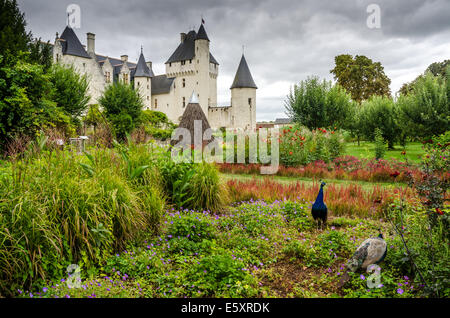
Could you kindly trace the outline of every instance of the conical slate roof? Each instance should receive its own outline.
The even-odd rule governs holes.
[[[83,47],[81,43],[73,30],[70,26],[67,26],[60,37],[60,39],[65,40],[63,41],[62,42],[63,50],[63,54],[72,55],[87,58],[91,58],[90,56]]]
[[[196,36],[196,40],[202,39],[210,41],[209,40],[209,39],[206,32],[204,27],[202,23],[202,25],[200,27]]]
[[[141,52],[136,68],[135,72],[134,77],[154,77],[154,75],[152,71],[147,65],[144,57],[143,52]]]
[[[253,88],[257,89],[257,87],[253,79],[244,55],[243,54],[231,88],[231,89],[236,88]]]
[[[185,128],[190,132],[191,138],[190,142],[188,139],[187,143],[194,146],[194,137],[195,121],[201,121],[201,134],[203,137],[206,130],[211,128],[207,118],[200,105],[199,104],[197,96],[194,92],[192,96],[190,101],[186,108],[179,124],[178,128]],[[213,136],[208,140],[202,140],[202,147],[208,144],[215,139]],[[171,144],[174,145],[178,143],[178,140],[172,140]]]
[[[176,62],[193,59],[195,56],[195,41],[197,38],[197,33],[194,31],[190,31],[186,36],[183,42],[179,44],[179,45],[172,55],[168,59],[165,64]],[[219,64],[210,52],[210,62],[217,65]],[[206,35],[206,32],[203,33]]]

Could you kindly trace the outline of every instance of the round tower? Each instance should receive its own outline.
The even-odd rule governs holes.
[[[210,96],[210,78],[209,74],[210,60],[210,41],[202,24],[199,29],[196,35],[195,42],[195,64],[196,78],[197,82],[195,86],[195,89],[198,95],[200,104],[205,114],[208,114],[208,108],[211,101],[209,100]]]
[[[249,68],[244,55],[243,54],[231,88],[231,111],[230,126],[234,128],[240,128],[246,130],[256,130],[256,93],[257,87],[250,72]]]
[[[151,93],[151,79],[154,75],[151,69],[146,62],[144,57],[142,47],[141,52],[136,69],[134,75],[134,84],[135,90],[139,91],[143,101],[144,105],[144,110],[152,109],[151,100],[152,102]]]

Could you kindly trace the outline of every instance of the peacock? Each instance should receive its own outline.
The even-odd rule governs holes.
[[[322,227],[322,225],[326,224],[327,220],[328,213],[328,209],[323,199],[323,189],[326,184],[326,183],[322,181],[321,183],[319,192],[317,197],[316,200],[312,206],[312,208],[311,212],[314,219],[318,221],[318,226]]]
[[[373,264],[377,264],[384,260],[387,254],[387,245],[383,237],[382,232],[376,237],[368,238],[358,247],[356,251],[346,264],[346,271],[340,281],[337,287],[341,288],[350,278],[348,274],[349,271],[354,272],[360,269],[367,269],[367,267]]]

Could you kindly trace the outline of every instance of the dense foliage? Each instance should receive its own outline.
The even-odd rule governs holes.
[[[365,137],[369,140],[375,141],[375,130],[378,129],[381,131],[383,137],[388,143],[389,148],[393,148],[395,141],[399,139],[400,130],[397,121],[397,115],[394,102],[391,98],[378,96],[374,96],[363,103],[360,108],[358,119],[358,124],[359,128]]]
[[[73,123],[80,125],[80,121],[81,117],[87,109],[87,107],[90,97],[88,94],[88,87],[89,83],[87,75],[81,75],[76,72],[73,66],[64,66],[57,64],[51,68],[51,81],[55,90],[53,99],[57,104],[68,115],[69,115]]]
[[[100,104],[104,110],[106,118],[112,123],[116,137],[120,140],[124,140],[127,134],[131,133],[133,129],[139,126],[142,116],[143,103],[142,98],[138,92],[133,89],[132,85],[119,82],[114,83],[114,84],[107,86],[102,96],[99,101]]]
[[[422,78],[418,79],[411,93],[407,95],[402,95],[398,98],[399,116],[399,122],[406,133],[411,137],[427,138],[444,133],[450,126],[450,96],[448,96],[448,80],[442,77],[436,77],[431,73],[427,73]]]
[[[323,128],[324,127],[328,128],[336,126],[343,127],[347,126],[351,121],[353,109],[353,104],[351,98],[341,86],[337,85],[333,85],[325,80],[321,81],[318,77],[310,77],[306,80],[301,82],[293,87],[290,92],[285,103],[287,112],[291,118],[298,123],[311,129]]]
[[[2,270],[0,277],[0,293],[6,295],[12,292],[11,287],[36,286],[49,279],[61,276],[69,264],[79,264],[84,270],[91,271],[102,265],[106,257],[116,251],[123,250],[128,243],[140,241],[158,233],[165,201],[176,202],[175,197],[187,191],[192,205],[199,209],[215,209],[222,206],[224,192],[219,183],[217,172],[213,167],[206,164],[186,166],[186,171],[191,172],[187,188],[175,187],[169,190],[164,180],[164,164],[168,162],[167,152],[157,149],[152,150],[143,145],[116,145],[115,149],[94,150],[81,156],[69,151],[54,151],[44,145],[41,152],[32,154],[0,170],[0,263]],[[184,176],[171,175],[175,184]]]
[[[329,162],[343,154],[344,150],[344,143],[342,137],[334,130],[329,132],[324,129],[319,129],[311,132],[307,129],[303,129],[298,126],[287,126],[281,130],[279,138],[280,144],[279,152],[280,154],[280,163],[285,166],[294,166],[305,165],[318,160],[325,162]]]
[[[374,95],[390,97],[390,90],[389,86],[391,81],[384,72],[384,69],[380,62],[375,62],[363,55],[356,55],[353,59],[353,56],[347,54],[335,56],[335,68],[330,71],[334,76],[337,81],[337,83],[346,89],[346,91],[350,93],[353,100],[359,103],[370,98]]]

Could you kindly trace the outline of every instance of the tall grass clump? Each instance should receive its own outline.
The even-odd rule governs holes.
[[[128,173],[128,165],[115,150],[104,149],[82,156],[66,151],[46,152],[34,159],[27,159],[13,162],[8,170],[3,172],[0,177],[0,266],[2,270],[0,274],[0,294],[8,294],[14,288],[29,288],[43,281],[64,276],[67,265],[75,263],[87,269],[99,264],[110,253],[124,248],[128,242],[137,240],[157,229],[160,216],[165,204],[159,186],[154,181],[156,177],[150,170],[142,172],[139,177],[131,178]]]
[[[218,170],[214,165],[207,163],[201,163],[194,166],[194,173],[192,177],[187,191],[189,196],[193,198],[190,205],[190,208],[198,210],[204,209],[205,210],[214,211],[222,208],[227,203],[228,199],[227,189],[224,184],[220,180]]]

